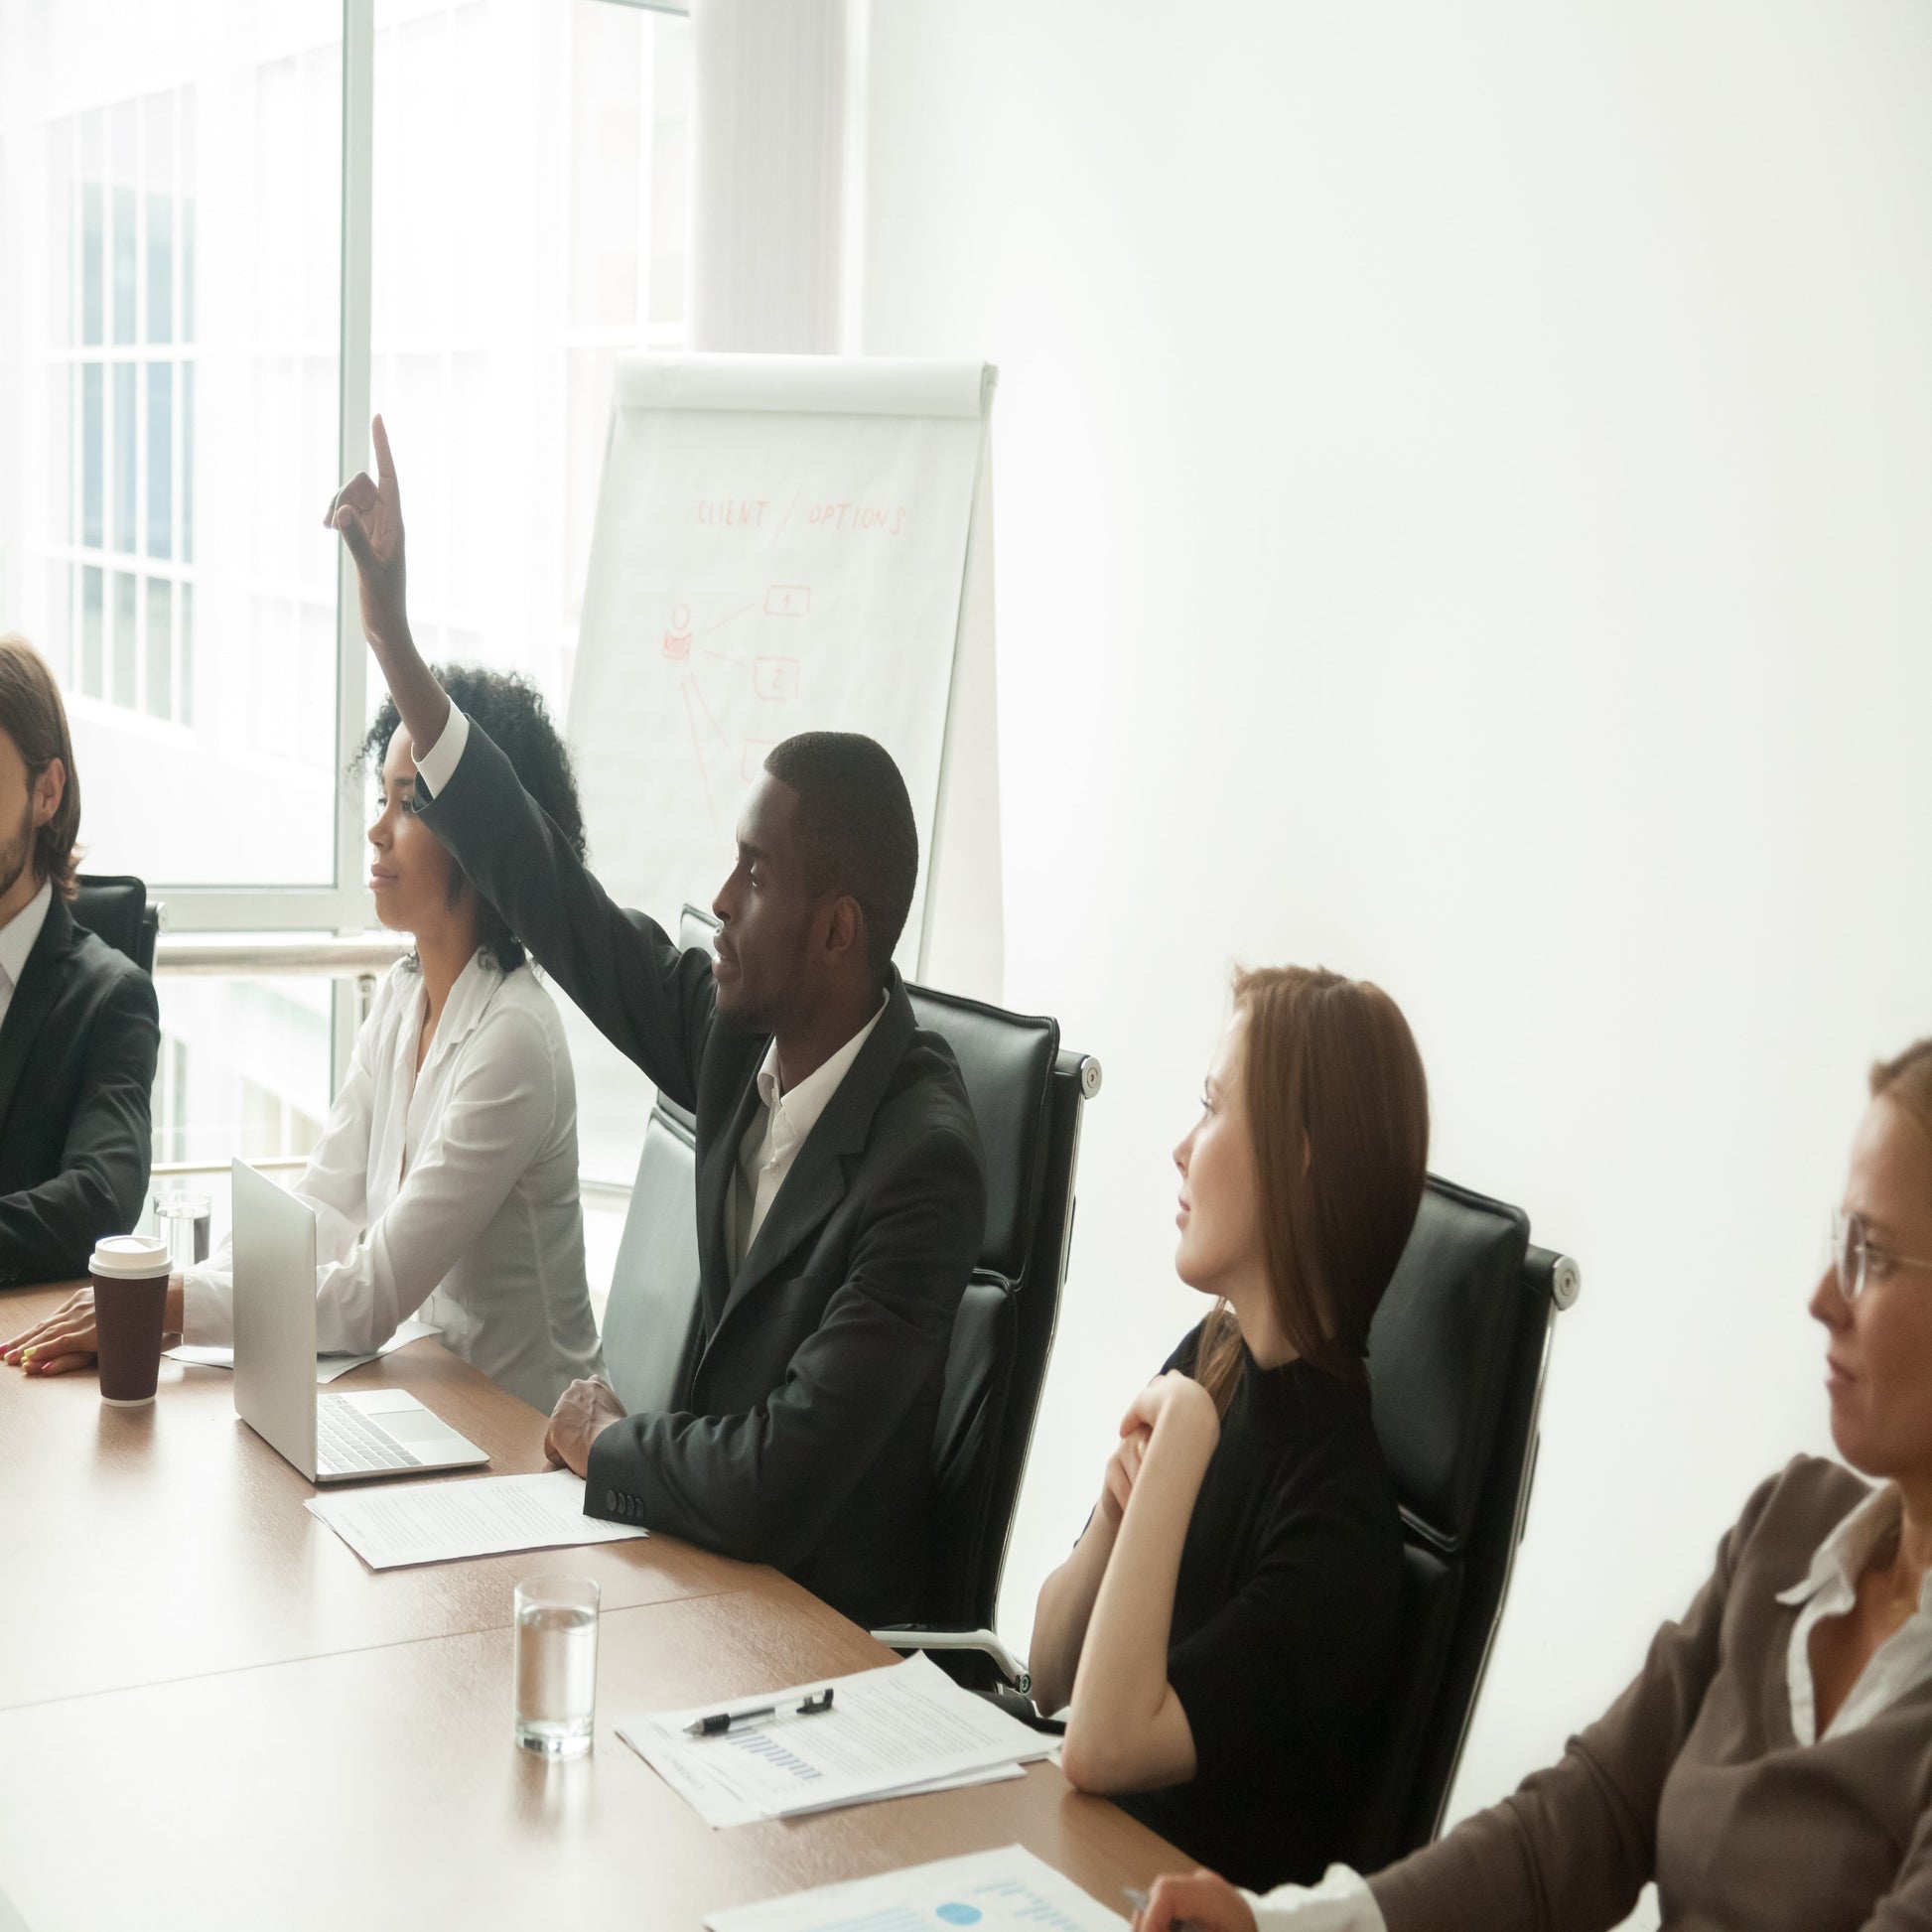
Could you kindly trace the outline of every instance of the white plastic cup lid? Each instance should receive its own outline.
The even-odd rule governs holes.
[[[129,1235],[101,1239],[95,1246],[89,1272],[107,1278],[143,1279],[170,1272],[170,1256],[166,1242],[155,1236]]]

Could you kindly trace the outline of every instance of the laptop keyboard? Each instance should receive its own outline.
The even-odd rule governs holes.
[[[340,1397],[317,1396],[318,1468],[329,1473],[421,1466],[421,1459],[363,1417],[359,1411]]]

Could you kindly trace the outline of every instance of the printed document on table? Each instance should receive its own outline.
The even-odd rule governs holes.
[[[316,1382],[325,1385],[353,1369],[391,1353],[420,1338],[441,1333],[440,1329],[429,1323],[413,1319],[401,1323],[395,1333],[372,1354],[326,1354],[318,1356]],[[233,1348],[184,1343],[166,1351],[169,1358],[189,1364],[233,1370]]]
[[[1050,1740],[956,1685],[925,1656],[916,1654],[901,1663],[774,1692],[754,1691],[694,1708],[621,1720],[619,1733],[714,1826],[736,1825],[898,1795],[1046,1755]],[[690,1736],[685,1726],[705,1715],[774,1705],[777,1715],[710,1736]],[[820,1716],[798,1716],[800,1702],[828,1687],[836,1692],[832,1710]]]
[[[928,1863],[752,1905],[712,1912],[703,1922],[709,1932],[954,1932],[969,1925],[985,1932],[1024,1927],[1026,1932],[1122,1932],[1126,1922],[1023,1847],[1017,1846]]]
[[[539,1473],[322,1494],[308,1499],[306,1507],[338,1534],[370,1568],[378,1570],[523,1551],[637,1539],[647,1535],[645,1529],[610,1523],[583,1515],[584,1481],[566,1469]]]

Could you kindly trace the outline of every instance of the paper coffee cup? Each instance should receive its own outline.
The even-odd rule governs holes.
[[[143,1406],[153,1402],[157,1390],[171,1262],[165,1241],[153,1236],[130,1235],[105,1238],[97,1244],[88,1268],[92,1279],[101,1400],[109,1406]]]

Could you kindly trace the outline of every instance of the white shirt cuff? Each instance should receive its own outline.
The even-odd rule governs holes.
[[[231,1290],[227,1282],[209,1266],[184,1271],[183,1342],[195,1346],[231,1346],[233,1340]]]
[[[1387,1932],[1385,1921],[1363,1877],[1346,1865],[1330,1864],[1319,1884],[1311,1889],[1294,1885],[1280,1886],[1262,1898],[1244,1892],[1254,1911],[1258,1932]]]
[[[434,745],[426,751],[412,745],[412,752],[418,774],[432,797],[440,794],[453,774],[467,745],[470,727],[466,715],[452,702],[444,728]]]

